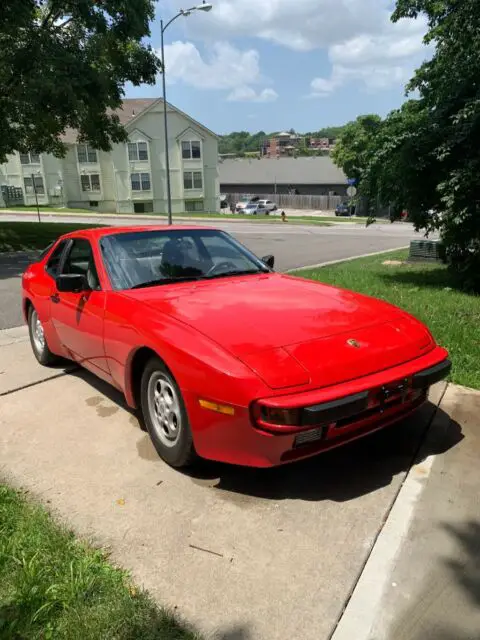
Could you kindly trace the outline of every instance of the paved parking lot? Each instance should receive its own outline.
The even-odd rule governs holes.
[[[300,464],[264,472],[208,463],[194,473],[176,472],[160,461],[134,415],[126,408],[121,395],[85,371],[47,370],[35,364],[24,328],[0,332],[0,469],[11,482],[29,488],[78,531],[111,548],[114,560],[132,570],[137,581],[149,589],[160,601],[175,608],[205,632],[229,640],[301,638],[305,640],[323,640],[329,638],[404,479],[434,406],[430,406],[407,422],[355,444]]]

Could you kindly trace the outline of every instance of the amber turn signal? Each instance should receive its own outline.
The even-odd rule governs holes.
[[[232,416],[235,415],[235,411],[234,407],[227,405],[220,404],[206,400],[200,398],[199,402],[200,406],[205,409],[226,415]]]

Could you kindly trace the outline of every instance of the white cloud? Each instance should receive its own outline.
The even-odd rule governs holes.
[[[212,11],[207,14],[198,13],[182,23],[189,34],[197,36],[216,39],[221,32],[225,38],[248,36],[258,37],[278,43],[293,49],[305,51],[329,47],[341,41],[349,40],[360,34],[381,34],[390,18],[392,0],[241,0],[216,0]],[[175,0],[175,6],[181,7],[182,0]],[[415,24],[412,20],[409,25]]]
[[[187,33],[196,38],[213,41],[221,34],[223,38],[255,37],[276,43],[296,51],[307,51],[326,50],[332,67],[329,77],[316,77],[312,82],[312,96],[327,96],[346,83],[359,82],[369,90],[378,90],[403,83],[428,54],[422,42],[426,27],[425,19],[421,17],[416,20],[402,20],[395,24],[391,23],[392,0],[241,0],[215,0],[214,9],[207,14],[198,14],[183,23]],[[180,6],[182,0],[171,0],[175,6]]]
[[[417,23],[410,21],[401,21],[395,25],[388,21],[384,23],[383,30],[379,33],[361,33],[347,40],[333,44],[327,52],[332,66],[330,77],[326,78],[316,77],[311,83],[311,97],[326,97],[342,86],[352,82],[359,82],[372,92],[406,84],[415,69],[429,53],[423,42],[424,24],[420,19]]]
[[[207,48],[207,53],[204,59],[195,44],[188,42],[177,41],[165,47],[167,81],[171,83],[181,81],[198,89],[204,89],[231,90],[227,100],[236,101],[269,102],[277,99],[278,95],[272,88],[266,88],[257,92],[251,85],[257,85],[266,81],[260,73],[259,55],[257,51],[252,49],[242,51],[226,42],[218,42]]]
[[[252,87],[245,86],[236,87],[228,96],[226,100],[234,102],[258,102],[260,103],[273,102],[278,99],[278,95],[276,91],[270,88],[266,88],[259,92],[255,91]]]

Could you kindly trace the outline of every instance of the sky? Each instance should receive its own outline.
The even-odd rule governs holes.
[[[300,132],[314,131],[326,126],[341,125],[365,113],[385,115],[405,101],[405,85],[415,70],[429,55],[429,50],[422,44],[427,25],[422,18],[392,23],[390,19],[394,3],[390,0],[212,0],[213,7],[210,12],[195,11],[188,17],[181,16],[165,32],[165,48],[167,100],[218,134],[241,130],[270,132],[293,128]],[[168,21],[182,8],[190,8],[184,0],[158,0],[156,21],[152,25],[150,42],[160,57],[160,20]],[[155,86],[126,87],[126,97],[162,97],[160,76]]]

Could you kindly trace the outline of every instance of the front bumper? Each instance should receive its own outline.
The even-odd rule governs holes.
[[[259,424],[253,425],[249,408],[237,408],[233,417],[219,416],[212,413],[205,419],[205,412],[201,415],[195,410],[196,415],[189,415],[194,429],[195,446],[200,456],[210,459],[253,467],[271,467],[306,458],[337,447],[377,431],[408,416],[427,401],[429,387],[448,376],[451,366],[446,350],[438,347],[430,353],[415,360],[379,373],[328,388],[296,394],[276,396],[261,401],[273,407],[292,408],[302,407],[302,423],[299,427]]]

